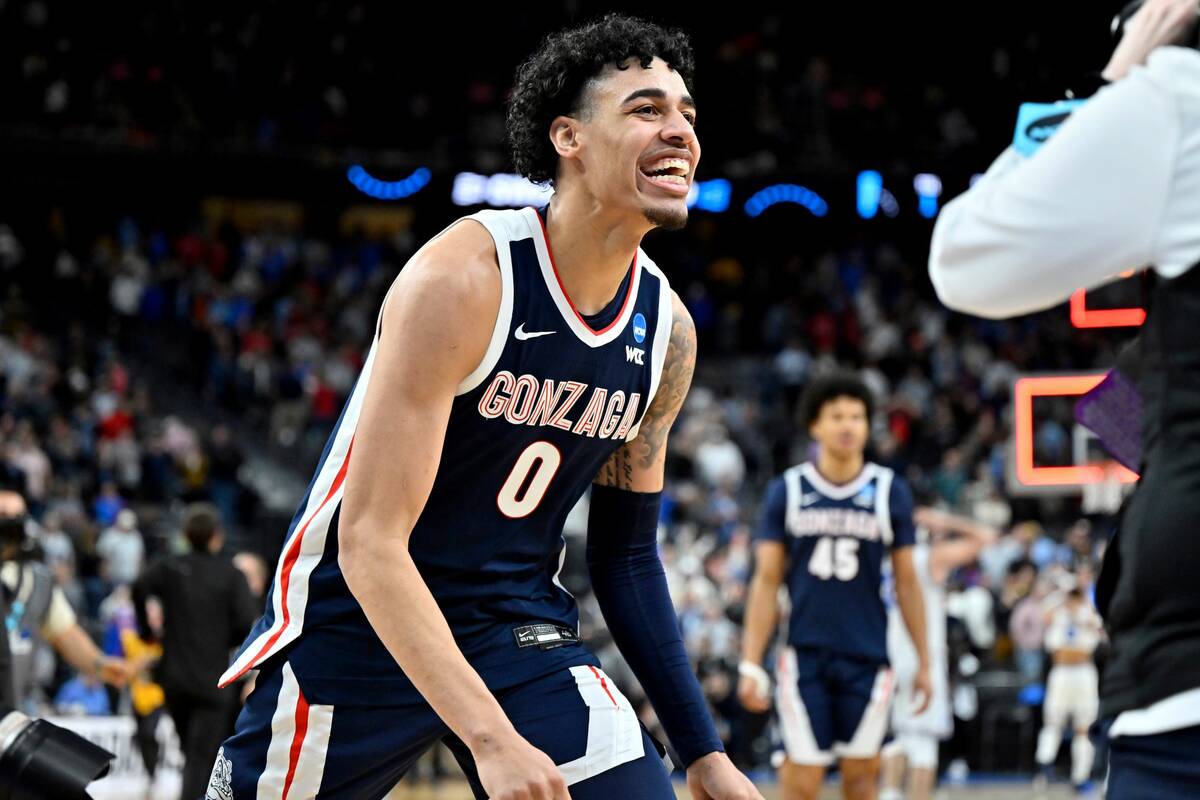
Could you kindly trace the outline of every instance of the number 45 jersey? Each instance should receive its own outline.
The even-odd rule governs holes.
[[[915,544],[912,494],[905,481],[888,468],[869,462],[852,482],[836,485],[822,477],[813,463],[805,462],[785,471],[769,485],[756,539],[783,542],[788,553],[787,582],[791,606],[787,641],[791,646],[813,648],[887,664],[887,614],[883,596],[882,560],[891,548]]]
[[[485,210],[467,217],[483,224],[494,239],[502,284],[502,299],[483,362],[457,388],[430,497],[411,533],[409,552],[466,657],[493,690],[512,686],[558,668],[557,660],[578,663],[579,648],[572,645],[579,620],[574,600],[557,579],[565,554],[562,530],[565,519],[615,449],[634,438],[659,385],[672,323],[672,295],[665,277],[639,248],[610,307],[588,319],[578,313],[563,289],[546,238],[543,213],[531,207],[517,210]],[[283,649],[310,703],[411,702],[413,687],[375,633],[338,567],[338,518],[360,410],[378,350],[382,312],[372,347],[288,533],[262,616],[221,681],[226,684]],[[392,613],[402,622],[412,613],[399,593]],[[395,469],[403,469],[407,453],[395,451]]]

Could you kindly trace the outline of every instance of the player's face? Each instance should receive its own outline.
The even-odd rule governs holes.
[[[866,446],[869,430],[866,406],[860,399],[845,396],[835,398],[823,404],[816,419],[810,428],[810,433],[822,449],[839,458],[850,458],[861,454]]]
[[[591,87],[591,114],[583,124],[587,145],[580,154],[589,188],[607,207],[627,209],[655,225],[671,230],[682,228],[688,220],[687,200],[701,152],[695,130],[696,110],[682,77],[657,56],[646,69],[634,59],[628,59],[624,71],[608,65]],[[660,174],[664,169],[671,177]]]

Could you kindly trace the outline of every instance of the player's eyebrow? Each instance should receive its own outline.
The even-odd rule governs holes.
[[[640,97],[645,97],[657,99],[667,99],[667,94],[663,89],[655,88],[645,88],[634,91],[622,101],[622,105]],[[696,109],[696,105],[693,99],[690,95],[685,94],[680,97],[680,103],[694,110]]]

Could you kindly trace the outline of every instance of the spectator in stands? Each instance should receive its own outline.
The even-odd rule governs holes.
[[[237,511],[240,498],[240,485],[238,481],[238,472],[244,459],[241,450],[236,444],[228,427],[224,425],[216,425],[212,430],[209,445],[209,471],[208,476],[210,498],[220,511],[223,523],[227,528],[237,523]]]
[[[117,515],[113,526],[105,530],[101,535],[96,545],[96,552],[103,559],[107,580],[115,586],[129,586],[136,580],[141,571],[145,555],[145,544],[142,535],[137,526],[137,515],[132,509],[122,509]]]
[[[1037,579],[1031,592],[1015,604],[1009,619],[1009,632],[1013,647],[1014,660],[1023,682],[1027,685],[1038,684],[1042,681],[1044,666],[1043,638],[1045,631],[1045,622],[1044,618],[1045,602],[1052,589],[1052,580],[1047,576],[1042,576]]]

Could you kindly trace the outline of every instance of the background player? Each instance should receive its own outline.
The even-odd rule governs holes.
[[[819,449],[817,459],[790,468],[768,488],[755,548],[755,568],[747,603],[739,696],[750,711],[767,710],[766,675],[761,663],[777,621],[779,588],[786,581],[792,607],[786,646],[778,653],[776,702],[788,757],[779,774],[786,799],[816,798],[827,767],[839,756],[846,798],[873,798],[876,792],[880,748],[886,729],[892,682],[886,647],[887,615],[880,592],[884,552],[891,552],[898,602],[919,654],[911,691],[921,696],[913,702],[918,713],[930,702],[930,682],[924,607],[912,557],[914,538],[911,490],[891,469],[864,460],[872,403],[868,387],[854,375],[834,375],[812,384],[803,401],[803,420]]]
[[[1093,654],[1101,641],[1102,621],[1078,584],[1067,592],[1065,598],[1046,611],[1045,645],[1054,662],[1048,676],[1043,711],[1043,727],[1038,738],[1036,759],[1042,770],[1038,783],[1045,785],[1059,749],[1068,720],[1074,732],[1071,749],[1071,782],[1080,791],[1091,776],[1095,749],[1088,737],[1088,731],[1098,715],[1098,675]]]
[[[548,208],[480,212],[453,224],[419,250],[396,280],[381,310],[374,343],[284,547],[267,612],[224,677],[228,683],[257,665],[263,673],[215,767],[209,792],[218,797],[381,797],[435,740],[446,740],[481,798],[543,798],[590,797],[660,798],[674,796],[667,774],[629,704],[577,637],[578,609],[556,577],[563,560],[562,521],[593,480],[588,558],[594,589],[612,634],[636,673],[685,766],[696,797],[751,798],[760,796],[725,756],[686,655],[655,546],[667,433],[687,392],[696,357],[692,319],[638,243],[654,227],[680,228],[688,218],[686,198],[700,153],[690,88],[692,55],[685,35],[611,14],[601,21],[552,35],[519,70],[509,109],[509,134],[517,167],[533,181],[553,180],[556,190]]]
[[[913,566],[921,585],[926,617],[927,648],[930,664],[931,698],[924,712],[914,713],[912,695],[901,692],[894,694],[891,727],[896,738],[883,749],[883,789],[880,794],[881,800],[897,800],[904,795],[910,800],[930,800],[937,776],[939,742],[949,737],[953,731],[948,669],[945,591],[947,579],[955,569],[973,563],[981,552],[996,541],[996,531],[969,518],[922,506],[913,515],[917,526],[918,542],[912,549]],[[889,608],[888,635],[888,653],[898,686],[905,686],[914,681],[919,659],[897,605]],[[908,772],[907,795],[901,793],[906,767]]]

